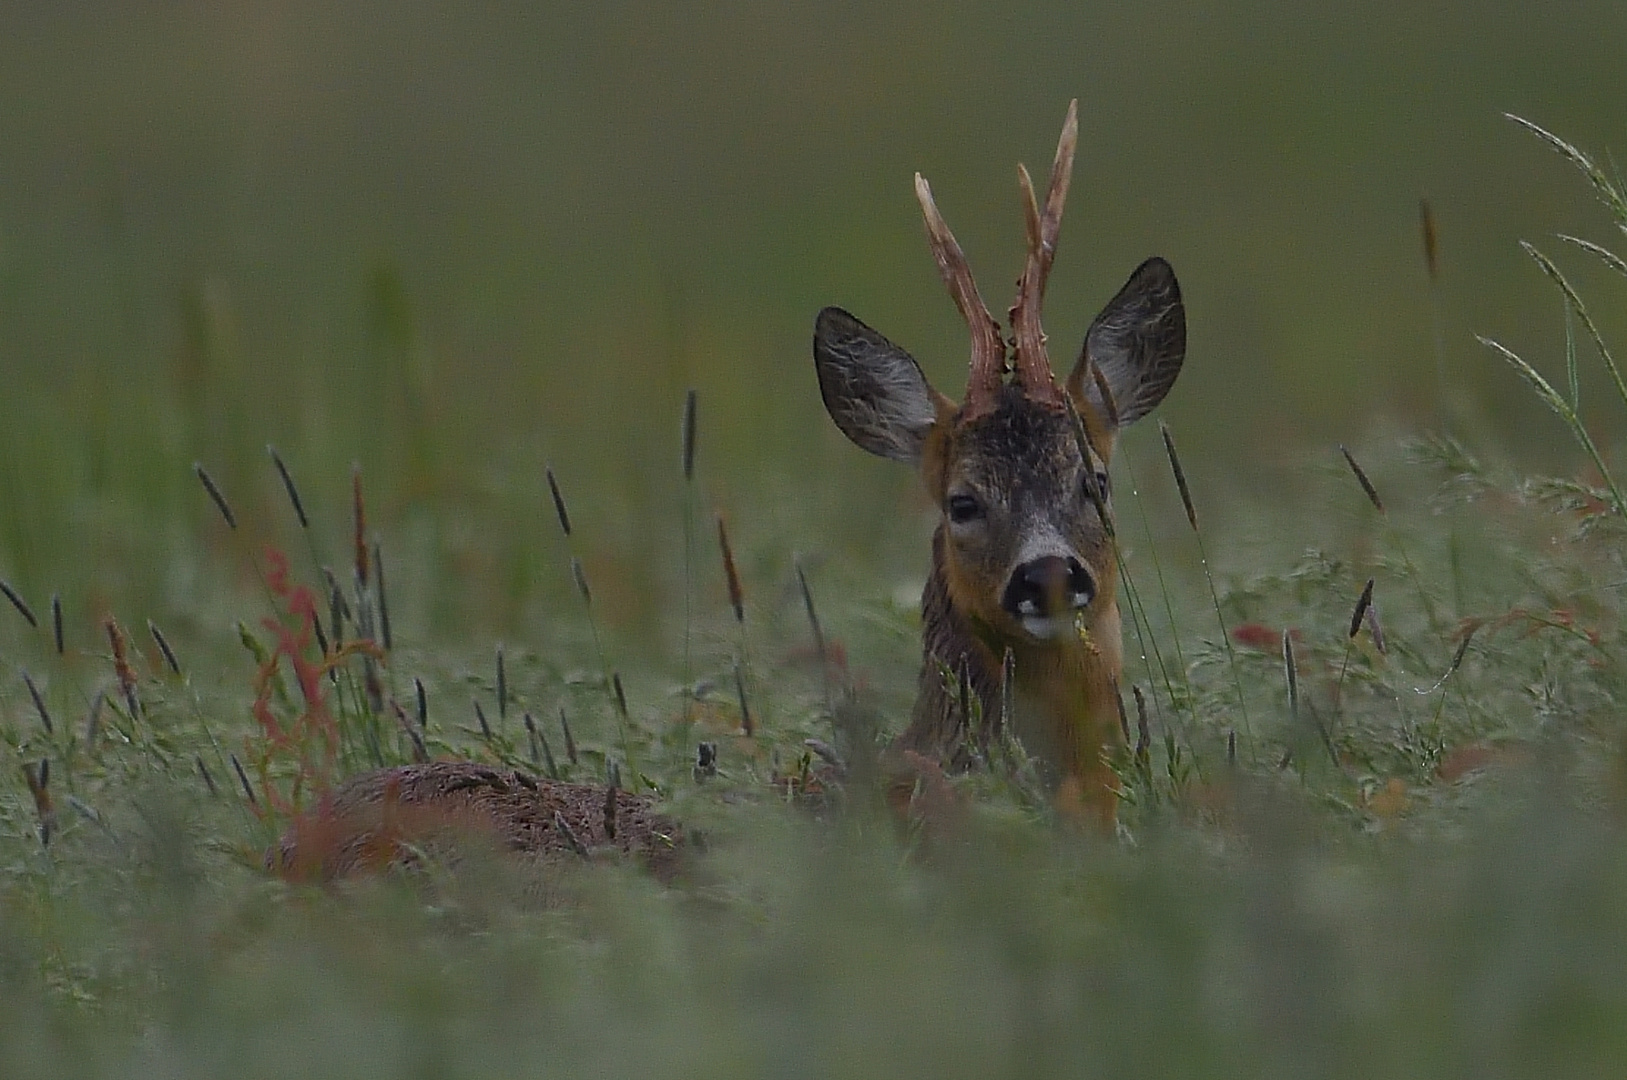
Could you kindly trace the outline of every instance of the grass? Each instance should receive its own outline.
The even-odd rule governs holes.
[[[1375,500],[1352,483],[1332,449],[1271,499],[1209,499],[1197,559],[1158,552],[1164,614],[1142,608],[1143,631],[1184,667],[1125,690],[1169,699],[1123,762],[1122,834],[1112,841],[1068,831],[1019,776],[996,766],[950,781],[965,804],[964,827],[946,838],[897,828],[857,784],[816,814],[784,798],[817,775],[809,738],[862,754],[870,724],[901,728],[915,678],[915,619],[875,570],[793,557],[809,537],[751,529],[772,514],[733,501],[727,569],[674,558],[682,610],[667,650],[612,672],[600,626],[569,609],[504,642],[443,634],[415,641],[400,618],[387,652],[363,631],[384,597],[370,571],[388,554],[394,611],[432,608],[413,580],[426,550],[410,514],[364,516],[345,476],[297,494],[280,453],[258,482],[299,505],[280,525],[224,480],[191,492],[210,513],[176,563],[205,585],[194,618],[126,636],[150,582],[111,597],[121,622],[64,614],[61,638],[20,576],[0,612],[0,1076],[965,1075],[1610,1076],[1626,1051],[1627,740],[1621,611],[1627,517],[1577,391],[1581,349],[1567,349],[1564,393],[1537,366],[1497,346],[1583,447],[1596,478],[1537,478],[1475,456],[1450,438],[1376,436],[1356,449]],[[595,865],[561,878],[553,903],[539,903],[505,865],[479,862],[321,892],[267,878],[259,856],[315,781],[429,753],[531,765],[540,750],[566,778],[649,777],[672,813],[708,832],[708,850],[685,883],[667,890],[628,868]],[[553,596],[585,585],[593,532],[567,526],[563,500],[536,483],[524,543],[553,507],[570,545]],[[1189,505],[1143,488],[1147,549],[1125,542],[1126,572],[1146,578],[1158,536],[1195,525]],[[1576,290],[1546,256],[1537,260],[1608,372],[1614,364]],[[1144,478],[1168,461],[1157,431],[1131,430],[1121,451]],[[1626,229],[1619,188],[1582,153],[1540,133],[1585,173]],[[323,545],[354,553],[358,572],[337,603],[323,573]],[[750,597],[752,735],[741,734],[742,604]],[[596,572],[587,615],[613,607],[615,574]],[[685,548],[693,491],[668,527],[674,551]],[[470,699],[497,703],[489,733],[468,720]],[[1432,594],[1456,589],[1462,608],[1444,622]],[[1351,614],[1366,585],[1383,622]],[[297,525],[300,559],[269,554]],[[716,747],[715,769],[692,758],[699,744]],[[1294,655],[1294,701],[1283,682],[1286,651]],[[591,506],[592,491],[572,485],[573,510]]]

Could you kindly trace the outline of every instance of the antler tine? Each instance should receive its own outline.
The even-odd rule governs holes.
[[[971,355],[965,405],[969,412],[979,412],[992,407],[1001,385],[1005,358],[1005,347],[1000,327],[989,311],[978,290],[963,252],[937,208],[927,181],[918,172],[915,177],[916,194],[921,206],[930,246],[942,278],[971,333]]]
[[[1019,165],[1019,184],[1023,199],[1029,251],[1016,302],[1009,313],[1016,342],[1015,364],[1019,381],[1030,397],[1047,400],[1059,397],[1046,349],[1041,319],[1044,292],[1054,257],[1077,144],[1077,99],[1070,104],[1058,144],[1050,176],[1043,212],[1038,206],[1033,186],[1026,169]]]

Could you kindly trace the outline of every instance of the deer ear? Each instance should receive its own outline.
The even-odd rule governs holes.
[[[846,436],[861,448],[880,456],[913,464],[920,462],[922,449],[940,414],[953,410],[954,404],[930,386],[916,361],[908,353],[840,308],[828,307],[817,316],[813,341],[813,352],[821,393],[829,415]]]
[[[1115,418],[1121,428],[1147,414],[1163,400],[1181,371],[1186,345],[1186,320],[1179,286],[1170,264],[1156,256],[1143,262],[1092,323],[1068,385],[1076,400],[1088,401],[1101,417]],[[1101,388],[1088,371],[1093,364],[1114,400],[1103,402]]]

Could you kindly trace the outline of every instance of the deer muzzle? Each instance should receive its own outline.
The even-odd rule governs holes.
[[[1014,569],[1002,596],[1002,607],[1032,636],[1043,639],[1057,638],[1072,632],[1075,613],[1089,606],[1096,596],[1096,585],[1090,573],[1075,557],[1050,555],[1025,561]]]

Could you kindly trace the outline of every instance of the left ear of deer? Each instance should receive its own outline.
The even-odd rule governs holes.
[[[1120,428],[1146,415],[1162,401],[1180,374],[1186,347],[1186,319],[1180,289],[1170,264],[1155,256],[1142,263],[1092,323],[1067,386],[1076,401],[1088,402],[1098,417]],[[1103,383],[1112,401],[1103,400]]]

